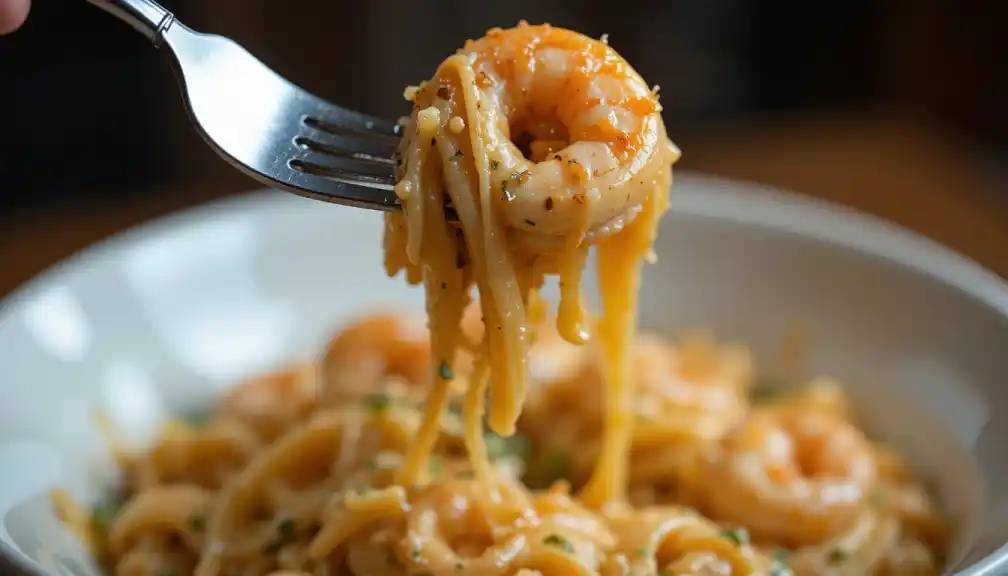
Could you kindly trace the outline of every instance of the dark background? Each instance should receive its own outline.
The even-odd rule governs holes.
[[[993,253],[1008,252],[1008,236],[987,237],[1008,227],[1004,162],[1008,148],[1008,43],[1008,3],[991,0],[844,1],[648,0],[605,2],[578,0],[479,2],[471,0],[336,2],[329,0],[165,0],[165,5],[190,27],[233,37],[292,81],[343,105],[390,117],[405,113],[401,88],[429,76],[443,57],[492,26],[513,26],[520,18],[577,29],[595,37],[608,32],[610,41],[650,83],[660,84],[668,132],[684,151],[682,166],[789,186],[881,214],[969,252],[974,245]],[[52,259],[136,221],[192,203],[256,186],[217,158],[188,127],[170,70],[160,55],[132,30],[83,1],[37,0],[25,29],[0,40],[0,239],[9,242],[0,252],[0,267],[32,274]],[[959,236],[927,227],[940,220],[961,220],[994,214],[1000,219],[983,224],[963,222]],[[66,241],[27,263],[23,244],[53,241],[53,235]],[[107,220],[124,206],[135,206],[129,217]],[[926,200],[924,186],[938,188],[939,200]],[[95,222],[87,231],[73,231],[71,224]]]

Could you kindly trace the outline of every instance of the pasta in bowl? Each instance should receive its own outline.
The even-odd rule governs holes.
[[[152,446],[132,451],[121,445],[125,434],[112,424],[108,440],[123,476],[114,509],[85,510],[64,490],[54,493],[55,511],[116,574],[630,574],[933,574],[964,556],[949,541],[956,519],[939,507],[899,451],[870,439],[838,386],[822,379],[781,398],[766,400],[755,351],[693,332],[678,339],[637,331],[638,287],[666,202],[676,150],[663,135],[656,95],[605,43],[551,28],[522,25],[473,43],[443,65],[431,82],[407,93],[416,105],[401,149],[404,214],[386,217],[383,242],[386,270],[424,288],[428,321],[391,309],[368,315],[347,313],[382,294],[372,281],[359,293],[348,287],[340,316],[354,318],[307,359],[288,365],[244,355],[245,378],[226,378],[225,362],[211,363],[192,346],[173,350],[204,374],[238,383],[200,423],[173,421],[158,430]],[[519,110],[523,71],[559,64],[554,50],[586,59],[578,69],[610,70],[631,87],[582,85],[596,92],[580,112],[597,124],[595,133],[569,118],[551,125],[550,109],[503,125],[475,105]],[[597,319],[583,304],[581,275],[594,246],[602,302]],[[136,258],[125,258],[131,287],[162,282]],[[542,296],[546,276],[557,274],[561,282],[556,312]],[[647,291],[660,276],[642,290],[646,318],[668,308]],[[518,92],[504,93],[492,73],[503,62]],[[528,225],[529,209],[550,212],[551,226]],[[530,132],[527,146],[494,141],[520,130]],[[457,227],[444,221],[445,190],[461,221]],[[340,263],[357,271],[377,264],[345,254]],[[512,162],[529,175],[495,172],[492,162]],[[701,309],[716,319],[724,304],[712,296]],[[695,278],[682,281],[684,302],[697,297]],[[570,157],[600,167],[568,171]],[[242,299],[264,303],[246,293],[226,300],[237,311]],[[280,312],[259,317],[281,332]],[[621,103],[602,114],[594,111],[608,99]],[[688,274],[703,278],[703,266],[692,265]],[[628,160],[624,165],[605,165],[605,158]],[[702,228],[684,227],[702,241]],[[677,265],[658,264],[675,277]],[[509,41],[526,48],[509,53]],[[255,338],[239,340],[254,350]]]

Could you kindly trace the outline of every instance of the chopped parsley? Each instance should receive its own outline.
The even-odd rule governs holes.
[[[443,469],[443,464],[440,458],[436,455],[431,455],[428,462],[428,470],[431,476],[437,477],[442,473]]]
[[[293,519],[288,518],[284,518],[276,522],[277,536],[265,544],[261,549],[264,554],[270,555],[277,554],[283,547],[286,543],[290,542],[294,534],[295,525]]]
[[[387,410],[391,403],[391,399],[387,394],[381,393],[373,393],[365,396],[364,401],[367,407],[375,414],[381,414]]]
[[[650,555],[650,551],[649,548],[645,547],[639,547],[636,552],[638,557],[646,557]]]
[[[464,152],[460,149],[457,149],[454,155],[456,157],[462,157],[464,156]]]
[[[491,169],[492,170],[496,170],[499,166],[499,161],[497,160],[490,160],[489,164]]]
[[[793,576],[793,573],[789,567],[788,562],[788,551],[784,549],[778,549],[774,551],[772,558],[772,563],[770,569],[770,576]]]
[[[722,531],[721,536],[733,543],[736,546],[741,546],[749,543],[749,536],[748,531],[744,528],[736,528]]]
[[[531,227],[535,227],[536,226],[536,222],[530,219],[525,219],[524,222]]]
[[[441,361],[439,368],[439,375],[442,380],[454,380],[455,375],[447,361]]]
[[[517,434],[506,438],[502,437],[490,430],[486,430],[484,434],[488,458],[494,460],[508,456],[514,456],[522,460],[529,459],[530,447],[528,439],[523,436]]]
[[[848,557],[848,552],[840,548],[834,548],[829,552],[828,556],[828,560],[830,564],[838,564],[844,562]]]
[[[197,514],[193,514],[187,519],[187,523],[191,530],[198,532],[202,532],[205,527],[205,519],[203,515]]]
[[[570,554],[574,552],[574,548],[570,541],[558,534],[550,534],[543,539],[544,544],[558,548],[564,552]]]
[[[779,381],[769,378],[762,378],[757,380],[756,385],[751,392],[751,400],[755,403],[765,403],[774,401],[783,394],[784,388]]]
[[[125,500],[122,494],[118,492],[114,492],[107,495],[99,502],[94,507],[91,512],[91,520],[95,527],[103,534],[107,533],[123,505]]]

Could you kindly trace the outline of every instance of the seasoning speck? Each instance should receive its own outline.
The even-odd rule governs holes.
[[[535,221],[534,221],[530,219],[525,219],[524,222],[531,227],[535,227],[536,225]]]
[[[187,523],[191,530],[199,532],[205,528],[205,518],[201,515],[197,514],[193,514],[187,519]]]
[[[277,529],[280,535],[284,540],[288,540],[293,536],[295,525],[293,519],[289,518],[284,518],[279,521],[277,525]]]
[[[829,563],[833,564],[837,564],[841,563],[847,559],[848,555],[847,551],[839,548],[835,548],[830,551],[828,555],[828,559]]]
[[[552,211],[554,206],[554,200],[552,196],[548,196],[545,201],[545,209],[548,211]]]
[[[569,554],[574,552],[573,544],[565,538],[557,534],[550,534],[543,539],[543,543],[550,546],[556,547]]]

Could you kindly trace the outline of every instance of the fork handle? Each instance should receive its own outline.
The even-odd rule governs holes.
[[[91,4],[96,6],[115,16],[145,36],[156,47],[160,47],[164,34],[176,20],[173,14],[152,0],[86,0]]]

